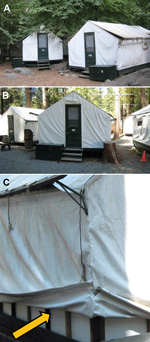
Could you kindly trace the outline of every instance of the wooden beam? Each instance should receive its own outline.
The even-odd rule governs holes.
[[[45,313],[49,314],[50,315],[48,323],[46,323],[46,329],[51,330],[51,318],[50,309],[45,309]]]
[[[150,319],[147,319],[147,331],[149,334],[150,330]]]
[[[65,323],[66,337],[71,338],[72,338],[72,334],[71,323],[71,312],[65,311]]]
[[[3,313],[3,303],[0,303],[0,313]]]
[[[17,304],[13,303],[11,305],[11,313],[12,317],[16,317],[16,305]]]
[[[31,320],[31,307],[29,306],[27,306],[27,321],[30,322]]]
[[[90,320],[91,332],[91,342],[99,342],[105,340],[105,318],[100,316],[96,316],[98,317],[95,317]]]

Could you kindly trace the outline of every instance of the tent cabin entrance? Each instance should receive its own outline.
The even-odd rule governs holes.
[[[75,148],[80,148],[81,146],[81,105],[66,105],[66,147]]]
[[[85,64],[86,68],[89,68],[89,66],[94,65],[95,65],[96,61],[95,54],[95,40],[94,33],[84,33],[85,49]]]
[[[48,60],[48,37],[46,33],[38,33],[38,60]]]
[[[14,116],[12,115],[8,115],[8,134],[11,139],[11,141],[14,141]]]

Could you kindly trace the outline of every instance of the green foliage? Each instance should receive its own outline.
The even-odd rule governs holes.
[[[141,109],[142,105],[141,104],[141,97],[140,88],[135,88],[120,88],[120,98],[121,110],[122,116],[126,116],[125,117],[140,109]],[[146,88],[146,98],[147,106],[150,102],[150,88]]]
[[[67,94],[68,94],[73,91],[77,92],[80,95],[94,104],[100,107],[102,102],[102,90],[99,88],[84,88],[72,87],[67,90]]]
[[[49,106],[55,103],[60,100],[64,97],[64,89],[62,88],[48,88],[47,91],[47,102],[48,106]]]
[[[1,93],[0,110],[0,114],[2,114],[11,106],[18,106],[22,107],[25,106],[25,96],[24,89],[22,88],[1,88]],[[4,92],[8,92],[9,96],[8,99],[2,99],[2,93]]]
[[[42,93],[42,88],[36,88],[32,90],[31,97],[31,108],[43,108]]]
[[[149,29],[150,29],[150,14],[149,16],[150,10],[150,4],[149,0],[135,0],[135,10],[134,19],[137,25],[143,26]]]
[[[115,118],[115,96],[116,96],[114,91],[113,88],[108,88],[107,90],[107,94],[105,94],[103,99],[102,108],[108,113],[114,116]]]
[[[27,17],[26,16],[26,9],[27,3],[25,0],[17,1],[19,0],[14,0],[10,3],[9,4],[10,12],[6,10],[4,13],[4,10],[6,5],[6,1],[5,0],[1,0],[0,3],[0,44],[1,48],[7,47],[12,43],[16,41],[16,39],[21,38],[23,33],[22,26],[23,18]]]
[[[85,22],[89,20],[104,21],[108,22],[121,23],[132,25],[140,25],[149,28],[150,26],[149,16],[150,8],[150,2],[147,0],[67,0],[33,0],[35,1],[20,0],[22,1],[14,0],[9,4],[10,12],[4,10],[6,4],[6,0],[1,0],[0,5],[0,47],[8,46],[12,43],[39,29],[41,25],[44,25],[46,32],[53,32],[63,38],[70,38],[76,31],[80,29]]]

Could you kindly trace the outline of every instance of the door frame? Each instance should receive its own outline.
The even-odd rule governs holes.
[[[10,127],[10,122],[9,118],[11,117],[12,118],[13,130],[12,135],[12,139],[10,140],[14,141],[15,139],[15,134],[14,127],[15,129],[14,122],[14,115],[7,115],[7,119],[8,129],[8,136],[11,138],[10,130],[11,132]]]
[[[48,41],[48,34],[43,32],[44,33],[39,33],[41,32],[37,33],[37,43],[38,55],[38,59],[39,61],[43,59],[41,58],[40,60],[39,55],[39,35],[41,35],[45,34],[46,36],[47,50],[47,58],[49,61],[49,56]]]
[[[68,108],[71,107],[78,107],[79,109],[79,114],[80,130],[80,146],[75,147],[77,148],[81,148],[82,146],[82,127],[81,112],[81,104],[65,104],[65,146],[69,148],[70,147],[71,149],[71,147],[67,145],[67,128],[68,118],[67,116],[68,112]]]
[[[93,36],[94,44],[94,64],[92,65],[96,64],[96,56],[95,41],[95,32],[84,32],[84,45],[85,59],[85,68],[89,68],[87,67],[86,58],[86,36],[88,35],[92,35]]]

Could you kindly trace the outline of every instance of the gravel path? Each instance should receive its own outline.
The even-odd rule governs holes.
[[[141,154],[136,152],[132,145],[132,137],[123,137],[116,141],[116,145],[120,160],[120,164],[104,163],[101,158],[84,158],[81,163],[73,162],[65,162],[47,161],[39,160],[35,159],[35,151],[30,152],[26,151],[23,146],[12,146],[12,149],[9,151],[0,151],[0,173],[10,174],[11,173],[21,174],[26,173],[52,173],[56,174],[77,173],[86,174],[90,173],[103,174],[111,174],[138,173],[150,173],[150,155],[147,155],[146,162],[141,162]]]

